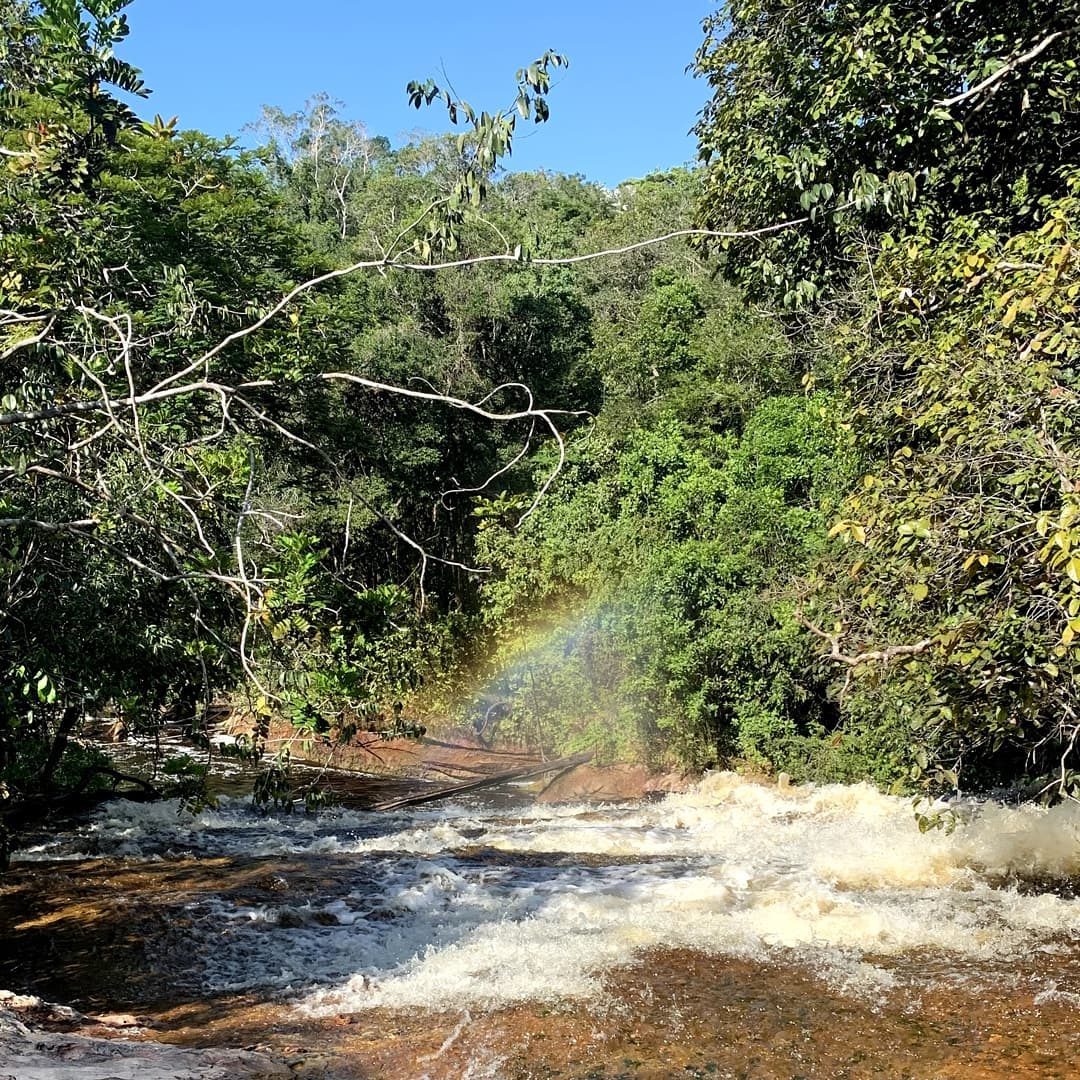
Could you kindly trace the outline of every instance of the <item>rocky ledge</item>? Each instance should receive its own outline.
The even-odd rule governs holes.
[[[263,1054],[241,1050],[181,1048],[152,1041],[132,1041],[81,1034],[71,1030],[49,1030],[58,1027],[142,1035],[144,1031],[133,1017],[88,1017],[66,1007],[49,1005],[38,998],[0,992],[0,1080],[273,1080],[296,1077],[290,1067]]]

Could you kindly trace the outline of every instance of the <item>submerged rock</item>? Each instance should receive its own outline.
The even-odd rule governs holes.
[[[289,907],[284,907],[277,913],[276,922],[279,927],[287,929],[297,929],[309,926],[340,926],[340,920],[333,912],[325,910],[306,910]]]
[[[130,1042],[37,1030],[22,1022],[15,1013],[0,1008],[0,1080],[274,1080],[295,1075],[287,1066],[264,1055],[242,1050],[206,1049],[188,1049],[152,1042]]]

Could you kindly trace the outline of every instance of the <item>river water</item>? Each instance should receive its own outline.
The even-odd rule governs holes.
[[[89,820],[22,849],[0,905],[16,921],[12,956],[0,962],[0,983],[94,1008],[136,1010],[167,1041],[265,1046],[291,1055],[310,1075],[391,1077],[900,1076],[921,1077],[1076,1076],[1080,1060],[1080,808],[1071,802],[1051,809],[973,801],[957,805],[954,831],[920,833],[909,802],[860,785],[778,789],[722,772],[660,800],[604,806],[534,804],[525,793],[388,814],[341,807],[318,815],[263,815],[239,797],[192,816],[172,804],[106,804]],[[63,962],[41,962],[44,947]]]

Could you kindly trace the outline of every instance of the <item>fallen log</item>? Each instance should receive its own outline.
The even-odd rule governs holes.
[[[444,786],[435,790],[385,801],[374,805],[372,809],[378,811],[389,811],[435,801],[516,780],[545,775],[552,772],[562,772],[590,761],[594,755],[590,752],[516,768],[478,779]]]

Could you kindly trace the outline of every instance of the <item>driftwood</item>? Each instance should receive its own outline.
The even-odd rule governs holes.
[[[435,790],[385,801],[374,805],[372,810],[389,811],[426,803],[520,779],[525,779],[554,772],[562,772],[592,760],[592,753],[584,753],[573,756],[521,767],[477,779],[444,786]]]

